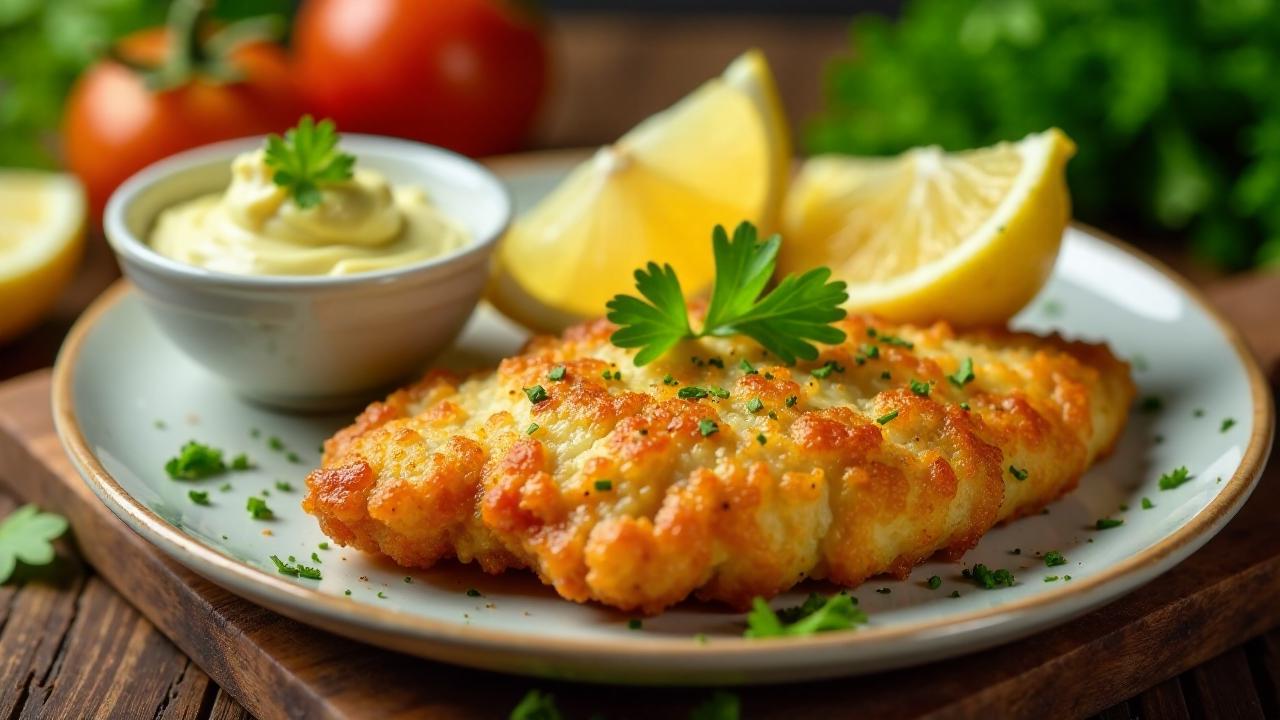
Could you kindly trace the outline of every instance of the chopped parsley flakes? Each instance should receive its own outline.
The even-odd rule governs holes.
[[[1139,404],[1139,411],[1145,414],[1151,414],[1156,413],[1162,410],[1164,406],[1163,401],[1161,397],[1152,395],[1142,398]]]
[[[976,585],[984,589],[990,590],[1002,587],[1012,587],[1016,582],[1013,574],[1008,569],[1000,569],[992,570],[984,564],[979,563],[968,569],[962,570],[962,577],[972,581]]]
[[[899,410],[894,410],[877,418],[876,422],[881,425],[885,425],[899,416]]]
[[[666,374],[663,378],[664,385],[673,386],[678,384],[678,383],[671,374]]]
[[[523,388],[524,392],[531,403],[536,405],[547,400],[549,396],[543,385],[538,384],[533,386]]]
[[[319,569],[291,562],[282,561],[277,555],[271,555],[270,558],[280,574],[314,580],[322,580],[322,574]]]
[[[566,376],[566,368],[562,365],[556,365],[548,374],[548,379],[552,381],[560,381]]]
[[[535,422],[531,422],[527,427],[525,431],[526,435],[532,435],[540,428],[539,424]]]
[[[252,464],[246,453],[240,453],[233,457],[230,466],[232,470],[239,471],[246,471],[252,469]]]
[[[758,396],[749,400],[746,406],[748,411],[753,413],[758,412],[764,408],[764,405],[762,401]]]
[[[465,594],[469,597],[482,597],[482,593],[474,588],[468,588]]]
[[[1150,499],[1144,496],[1142,499],[1141,504],[1142,509],[1146,510],[1153,509],[1155,506]]]
[[[833,372],[838,372],[843,373],[846,369],[834,360],[828,360],[824,365],[811,371],[811,375],[820,379],[825,379]]]
[[[927,587],[932,590],[936,590],[941,586],[942,582],[940,576],[935,575],[928,578],[926,583]]]
[[[205,491],[189,490],[188,495],[189,499],[196,505],[206,506],[210,505],[209,493]]]
[[[684,399],[698,399],[707,397],[711,394],[709,390],[698,386],[686,386],[681,388],[677,392],[677,397]]]
[[[178,454],[166,462],[164,469],[171,478],[185,480],[197,480],[221,474],[228,470],[223,458],[223,451],[193,440],[182,446]]]
[[[613,490],[613,484],[611,480],[607,479],[602,479],[594,481],[594,488],[598,491],[609,491]]]
[[[911,392],[916,395],[922,397],[928,397],[930,393],[931,385],[928,381],[922,381],[914,379],[911,379],[909,383]]]
[[[757,597],[753,600],[752,609],[747,617],[748,627],[743,636],[750,638],[759,638],[810,635],[821,632],[850,629],[867,621],[867,614],[856,606],[853,598],[843,592],[825,598],[815,593],[811,594],[801,606],[784,609],[774,613],[763,598]]]
[[[1018,481],[1025,481],[1029,475],[1029,471],[1025,469],[1010,465],[1008,468],[1009,473]]]
[[[290,483],[285,481],[277,480],[274,484],[275,488],[279,491],[284,492],[292,492],[294,488]]]
[[[880,335],[880,341],[886,344],[898,346],[908,349],[914,349],[914,344],[913,343],[904,339],[890,335]]]
[[[267,505],[266,501],[259,497],[255,496],[250,496],[247,500],[246,507],[253,519],[266,520],[274,518],[274,513]]]
[[[1226,418],[1222,420],[1220,427],[1220,433],[1225,433],[1231,429],[1237,422],[1232,418]]]
[[[953,374],[948,376],[949,381],[957,387],[962,387],[975,379],[972,358],[966,357],[962,362],[957,371]]]
[[[1045,553],[1043,559],[1046,566],[1051,567],[1058,566],[1066,564],[1067,561],[1061,552],[1054,550]]]
[[[628,621],[628,629],[633,630],[638,630],[642,629],[642,620],[634,618]]]
[[[784,405],[788,408],[795,406],[798,401],[798,397],[796,395],[792,395],[785,398]]]
[[[718,432],[719,430],[718,424],[713,420],[705,418],[699,421],[699,431],[703,437],[707,437]]]
[[[1107,518],[1100,518],[1096,521],[1095,528],[1098,530],[1103,530],[1112,529],[1121,526],[1124,521],[1123,519]]]
[[[1175,489],[1179,487],[1192,479],[1187,466],[1182,466],[1162,475],[1159,479],[1159,489],[1163,491]]]
[[[745,358],[741,358],[739,364],[739,368],[747,374],[758,374],[758,372],[750,362]]]

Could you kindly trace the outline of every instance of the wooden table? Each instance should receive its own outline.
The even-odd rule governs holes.
[[[114,707],[113,717],[192,718],[245,718],[250,716],[85,564],[68,542],[61,542],[56,566],[24,575],[0,588],[0,719],[45,717],[90,718],[102,707]],[[636,24],[659,21],[587,16],[556,19],[552,44],[560,59],[556,95],[534,142],[539,146],[580,145],[606,141],[663,103],[674,100],[746,46],[763,45],[782,77],[799,79],[782,87],[793,116],[805,117],[818,101],[818,64],[845,45],[844,23],[821,18],[781,24],[775,20],[687,21],[677,27],[637,32]],[[1101,713],[1101,718],[1280,717],[1280,632],[1277,628]],[[81,310],[118,274],[102,240],[93,239],[81,274],[47,323],[17,342],[0,348],[0,381],[51,364],[63,336]],[[1280,277],[1240,278],[1216,289],[1215,298],[1246,309],[1246,333],[1265,356],[1280,357],[1280,325],[1274,317],[1280,306]],[[5,468],[0,466],[0,516],[8,515],[15,503],[3,488]],[[616,80],[624,72],[629,78],[626,97],[617,97]],[[1280,381],[1280,367],[1266,368],[1274,382]],[[648,67],[651,72],[627,74],[627,68]],[[598,102],[607,95],[618,102]]]
[[[55,717],[91,717],[96,707],[115,707],[115,716],[169,718],[248,718],[248,714],[83,562],[69,543],[62,542],[57,566],[21,576],[17,582],[0,587],[0,718]],[[1280,629],[1273,630],[1103,712],[1101,718],[1280,717]],[[0,349],[0,380],[52,363],[60,339],[82,307],[117,275],[114,264],[100,240],[93,243],[79,278],[51,320],[17,343]],[[1280,357],[1280,326],[1272,315],[1280,303],[1280,275],[1239,278],[1214,288],[1214,297],[1236,308],[1245,308],[1246,333],[1259,351],[1269,357]],[[3,490],[5,468],[0,466],[0,517],[12,510],[15,502]],[[1280,385],[1280,366],[1266,368],[1274,382]]]

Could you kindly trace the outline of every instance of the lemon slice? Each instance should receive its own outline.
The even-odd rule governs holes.
[[[1070,200],[1063,169],[1076,147],[1060,130],[1052,129],[1015,142],[950,154],[935,147],[916,148],[894,158],[817,157],[807,161],[794,181],[783,212],[783,241],[778,268],[783,274],[825,265],[850,284],[848,307],[905,322],[930,322],[941,318],[961,325],[998,324],[1007,321],[1034,296],[1048,278],[1070,215]]]
[[[674,106],[650,118],[573,170],[550,195],[516,222],[499,247],[489,297],[497,307],[512,318],[538,330],[554,331],[584,319],[599,316],[612,295],[634,290],[633,272],[651,260],[673,265],[687,294],[696,293],[710,284],[714,271],[709,237],[714,224],[732,228],[745,219],[769,232],[775,225],[788,178],[790,157],[789,132],[768,65],[759,51],[750,51],[733,62],[721,77],[710,80]]]
[[[86,211],[84,192],[79,183],[70,175],[28,171],[0,171],[0,343],[13,338],[39,321],[51,307],[74,274],[83,246]]]

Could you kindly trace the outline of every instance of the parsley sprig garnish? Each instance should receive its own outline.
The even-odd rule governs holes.
[[[832,272],[827,268],[817,268],[799,275],[788,275],[770,291],[761,296],[775,269],[781,238],[776,234],[760,243],[756,227],[747,221],[737,226],[731,240],[722,226],[716,226],[712,238],[716,276],[702,328],[696,332],[691,327],[683,292],[672,266],[652,263],[635,272],[637,289],[644,299],[620,294],[608,302],[608,319],[620,327],[610,338],[620,348],[641,348],[633,360],[638,367],[649,363],[686,338],[741,335],[749,336],[789,365],[798,359],[813,360],[819,356],[814,342],[833,344],[844,341],[846,333],[830,325],[847,314],[840,306],[847,298],[845,282],[828,282]]]
[[[264,161],[273,171],[272,182],[286,189],[299,208],[309,208],[319,204],[322,199],[320,188],[323,184],[340,182],[352,178],[355,156],[337,151],[339,137],[333,121],[326,119],[317,123],[308,115],[303,117],[295,128],[286,131],[283,138],[277,135],[268,135]]]
[[[28,566],[46,565],[54,561],[55,551],[51,543],[66,531],[68,524],[62,516],[50,513],[43,513],[34,505],[28,504],[17,509],[0,524],[0,583],[7,581],[13,573],[19,561]]]

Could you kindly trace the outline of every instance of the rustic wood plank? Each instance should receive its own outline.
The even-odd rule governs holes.
[[[1251,656],[1255,682],[1267,717],[1280,717],[1280,630],[1273,630],[1250,642],[1248,648]]]
[[[78,599],[76,616],[51,671],[32,686],[21,716],[35,718],[79,718],[89,711],[101,717],[138,718],[170,717],[181,718],[198,718],[202,697],[210,680],[198,667],[187,673],[190,661],[134,609],[97,577],[89,577]],[[186,705],[175,708],[175,701]]]
[[[1249,663],[1243,648],[1238,647],[1225,652],[1188,672],[1190,685],[1194,690],[1195,699],[1201,710],[1200,716],[1210,718],[1231,718],[1235,720],[1262,720],[1264,716],[1259,698],[1254,686]]]
[[[84,575],[77,561],[61,558],[49,568],[21,569],[10,583],[0,587],[0,640],[0,719],[17,717],[55,667],[63,644],[77,613],[77,600],[84,583]],[[0,516],[7,515],[16,504],[9,497],[0,495]]]
[[[177,677],[169,685],[167,694],[154,716],[155,720],[199,720],[208,716],[218,688],[194,662],[182,655],[182,659],[185,663]],[[175,652],[180,653],[175,647]]]
[[[253,720],[252,716],[228,693],[224,690],[219,689],[215,697],[207,720]]]
[[[1131,720],[1133,716],[1127,703],[1119,703],[1099,713],[1095,716],[1097,720]]]
[[[1150,688],[1134,699],[1133,703],[1136,707],[1138,716],[1144,720],[1190,720],[1190,715],[1179,678],[1171,678]]]

